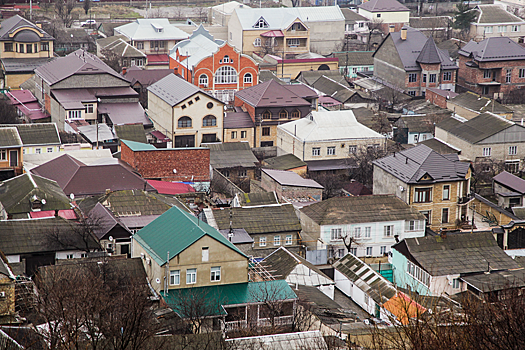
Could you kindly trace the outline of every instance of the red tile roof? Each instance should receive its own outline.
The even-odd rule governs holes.
[[[157,193],[171,195],[187,193],[196,192],[192,186],[188,184],[177,182],[172,182],[153,180],[146,181],[159,192]]]

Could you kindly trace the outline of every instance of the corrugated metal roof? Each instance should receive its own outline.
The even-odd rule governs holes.
[[[264,159],[264,163],[271,169],[284,170],[288,170],[301,167],[308,165],[296,156],[292,154],[285,154],[285,155]]]
[[[513,113],[512,109],[505,106],[496,101],[476,94],[472,92],[466,92],[455,96],[450,99],[450,103],[481,113],[486,112],[491,112],[497,114],[504,114]]]
[[[358,6],[358,8],[371,12],[392,12],[411,11],[407,7],[395,0],[371,0],[366,2],[365,2]]]
[[[477,5],[473,10],[478,12],[476,23],[481,24],[493,24],[497,25],[499,24],[518,23],[525,24],[524,20],[506,11],[502,6],[498,5]]]
[[[525,286],[525,270],[522,268],[518,270],[492,272],[488,274],[483,273],[470,276],[461,277],[462,280],[480,291],[484,293],[502,290],[512,288],[520,288]]]
[[[174,74],[169,74],[157,82],[147,88],[151,92],[173,107],[182,101],[188,98],[201,91],[198,87],[177,76]]]
[[[471,144],[475,144],[489,137],[499,133],[511,127],[516,126],[522,128],[522,131],[525,135],[525,127],[521,126],[489,112],[479,114],[479,115],[463,123],[459,122],[458,123],[447,121],[437,124],[436,127],[440,128],[457,137],[466,141]]]
[[[114,125],[135,124],[139,123],[146,126],[151,126],[152,122],[147,118],[143,106],[138,102],[122,102],[118,103],[106,103],[98,104],[97,109],[99,114],[107,114],[113,124]]]
[[[425,220],[425,217],[418,211],[410,206],[394,195],[369,195],[367,196],[343,197],[336,197],[312,204],[301,209],[301,212],[319,225],[335,225],[376,222],[396,221]]]
[[[167,18],[159,18],[145,19],[141,18],[133,22],[114,28],[114,32],[124,35],[133,41],[162,40],[180,40],[188,38],[188,34],[171,24]]]
[[[55,123],[38,123],[34,124],[15,124],[11,125],[5,124],[0,125],[1,128],[10,127],[16,127],[21,140],[24,146],[39,145],[60,145],[61,142],[59,137],[58,130]]]
[[[144,143],[147,143],[147,140],[143,124],[129,124],[127,125],[114,125],[115,132],[117,137],[121,140],[127,140]]]
[[[201,144],[202,147],[206,147],[210,149],[210,165],[217,169],[240,167],[247,168],[255,168],[255,164],[259,161],[252,152],[248,142],[230,142],[228,143],[217,143]]]
[[[274,191],[270,192],[256,192],[240,194],[236,194],[238,199],[241,207],[245,207],[265,205],[279,204],[279,202]]]
[[[505,171],[504,171],[499,174],[493,177],[493,180],[513,190],[522,194],[525,194],[525,180],[519,177]]]
[[[324,187],[315,181],[311,179],[306,179],[302,177],[296,173],[292,171],[279,170],[267,169],[260,170],[269,176],[278,183],[283,186],[290,186],[303,187],[323,189]]]

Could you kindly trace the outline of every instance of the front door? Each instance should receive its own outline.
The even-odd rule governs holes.
[[[16,150],[11,150],[9,151],[10,163],[10,167],[18,167],[18,151]]]

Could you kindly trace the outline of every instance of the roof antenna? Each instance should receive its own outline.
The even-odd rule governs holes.
[[[229,212],[230,219],[229,224],[229,228],[228,239],[231,243],[232,241],[233,235],[232,220],[232,208],[230,205]]]

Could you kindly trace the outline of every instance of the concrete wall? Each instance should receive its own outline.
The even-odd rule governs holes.
[[[345,31],[345,20],[341,19],[340,21],[321,21],[315,22],[307,21],[306,23],[310,28],[310,51],[318,53],[322,55],[327,55],[338,50],[338,49],[342,47]]]
[[[408,187],[406,183],[388,173],[379,167],[374,165],[373,176],[373,194],[393,194],[402,200],[408,203]]]
[[[67,89],[80,88],[84,89],[91,88],[116,87],[129,87],[130,83],[122,79],[106,73],[101,74],[91,74],[73,75],[53,85],[51,89]]]
[[[385,24],[391,24],[400,23],[409,24],[410,11],[385,12],[375,12],[373,13],[358,7],[358,13],[363,16],[373,21],[379,21]],[[378,18],[378,14],[380,15]]]
[[[404,66],[401,60],[390,35],[383,43],[383,45],[376,52],[374,58],[374,75],[395,85],[404,88],[405,84],[405,77],[406,73],[404,69]]]
[[[518,23],[513,24],[493,23],[489,24],[485,24],[471,23],[470,28],[470,37],[471,39],[479,42],[487,38],[504,36],[509,38],[517,42],[525,37],[525,22]],[[518,27],[518,31],[512,31],[513,27],[517,25]],[[500,27],[505,27],[505,31],[500,33]]]
[[[322,194],[323,190],[315,188],[308,187],[292,186],[283,186],[276,181],[268,175],[263,171],[261,174],[261,185],[263,189],[269,192],[275,191],[279,200],[283,202],[283,197],[289,198],[301,198],[310,197],[318,201],[322,200]]]

